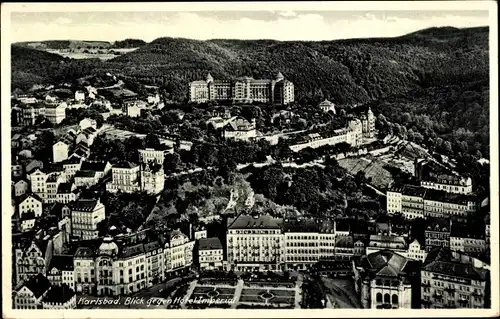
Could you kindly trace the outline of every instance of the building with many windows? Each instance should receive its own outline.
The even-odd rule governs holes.
[[[106,190],[109,192],[116,192],[120,191],[128,193],[131,193],[139,191],[141,186],[140,183],[140,165],[135,164],[130,162],[123,163],[117,164],[112,167],[112,181],[106,184]]]
[[[197,248],[198,256],[198,262],[200,269],[211,270],[217,269],[221,269],[223,265],[223,248],[222,244],[218,238],[201,238],[198,242],[198,250]]]
[[[190,101],[196,103],[202,103],[210,101],[230,101],[236,103],[248,103],[257,102],[284,105],[291,104],[294,100],[294,87],[293,83],[285,79],[280,71],[274,80],[265,79],[261,80],[257,80],[250,77],[245,77],[239,78],[234,81],[227,81],[215,80],[209,73],[205,81],[194,81],[189,83],[189,93]]]
[[[105,206],[97,199],[81,199],[71,204],[71,225],[72,235],[83,240],[88,240],[96,238],[98,235],[97,224],[101,221],[105,219]]]
[[[421,288],[422,308],[485,308],[487,297],[487,283],[489,276],[489,271],[486,269],[476,268],[472,264],[456,259],[448,248],[442,247],[437,247],[429,252],[421,271]]]
[[[140,162],[144,163],[155,162],[155,163],[163,165],[165,157],[165,155],[169,153],[173,153],[173,148],[165,149],[146,148],[144,149],[140,149],[139,152],[139,156]]]
[[[282,220],[274,218],[268,215],[257,215],[251,216],[242,214],[235,218],[228,219],[227,236],[227,257],[228,269],[236,271],[251,271],[255,270],[260,271],[279,271],[284,261],[283,242],[284,241],[281,230]]]
[[[429,189],[421,186],[404,185],[400,187],[393,187],[387,191],[387,212],[390,214],[402,213],[406,219],[425,218],[452,218],[456,220],[466,220],[468,216],[477,211],[479,206],[476,197],[471,195],[457,194],[448,193],[442,190]]]
[[[74,290],[74,272],[73,255],[53,255],[51,259],[50,263],[47,268],[47,278],[53,286],[59,286],[66,285]]]
[[[50,121],[53,125],[58,124],[62,122],[66,117],[66,103],[62,102],[64,103],[58,103],[46,105],[45,112],[45,116],[49,122]]]
[[[241,117],[237,117],[229,120],[227,125],[223,126],[223,132],[225,139],[229,139],[248,140],[252,138],[255,138],[257,134],[256,127],[255,118],[250,122],[245,119]]]
[[[451,226],[452,224],[450,220],[440,219],[434,219],[429,221],[424,232],[425,236],[425,245],[426,251],[430,251],[434,247],[449,247],[450,243]]]

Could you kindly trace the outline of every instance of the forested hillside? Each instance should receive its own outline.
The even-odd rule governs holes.
[[[113,42],[112,48],[135,48],[140,47],[146,44],[146,42],[142,40],[138,39],[125,39],[125,40]]]
[[[376,115],[384,114],[384,121],[380,122],[385,130],[399,129],[396,123],[407,130],[408,138],[452,154],[466,153],[487,156],[489,145],[489,48],[488,41],[489,31],[487,27],[462,29],[448,27],[427,29],[396,38],[358,39],[313,42],[301,41],[282,42],[271,40],[217,40],[203,41],[174,38],[159,38],[134,51],[105,62],[94,60],[72,60],[44,52],[13,46],[12,51],[12,87],[26,89],[35,84],[56,81],[73,81],[79,77],[102,71],[108,71],[145,84],[156,84],[172,99],[187,102],[188,82],[195,80],[204,79],[209,71],[217,79],[230,79],[241,76],[252,76],[256,78],[272,78],[280,71],[295,84],[296,100],[303,104],[314,104],[325,97],[339,105],[371,104]],[[124,45],[136,40],[124,40]]]

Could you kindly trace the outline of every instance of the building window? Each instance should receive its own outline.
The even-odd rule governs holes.
[[[397,294],[393,294],[392,297],[392,304],[393,304],[397,305],[398,303],[398,296]]]
[[[385,295],[384,293],[384,303],[390,303],[390,296],[387,292]]]
[[[376,300],[378,303],[382,302],[382,295],[381,293],[377,293],[376,296]]]

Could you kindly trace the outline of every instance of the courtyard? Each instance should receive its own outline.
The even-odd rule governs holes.
[[[212,307],[221,308],[300,308],[300,303],[302,296],[302,291],[301,287],[302,283],[300,279],[295,282],[265,281],[247,281],[240,279],[234,281],[221,279],[218,283],[216,279],[208,280],[203,279],[192,281],[186,291],[182,298],[181,308],[190,309],[196,309]]]

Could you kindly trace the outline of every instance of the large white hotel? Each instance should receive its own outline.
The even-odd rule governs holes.
[[[254,79],[250,77],[245,77],[239,78],[235,81],[214,80],[212,76],[208,74],[206,80],[202,80],[190,82],[189,94],[191,102],[200,103],[211,101],[231,101],[235,103],[250,103],[254,102],[269,103],[281,105],[287,105],[294,101],[294,84],[284,78],[283,74],[279,72],[275,79]]]

